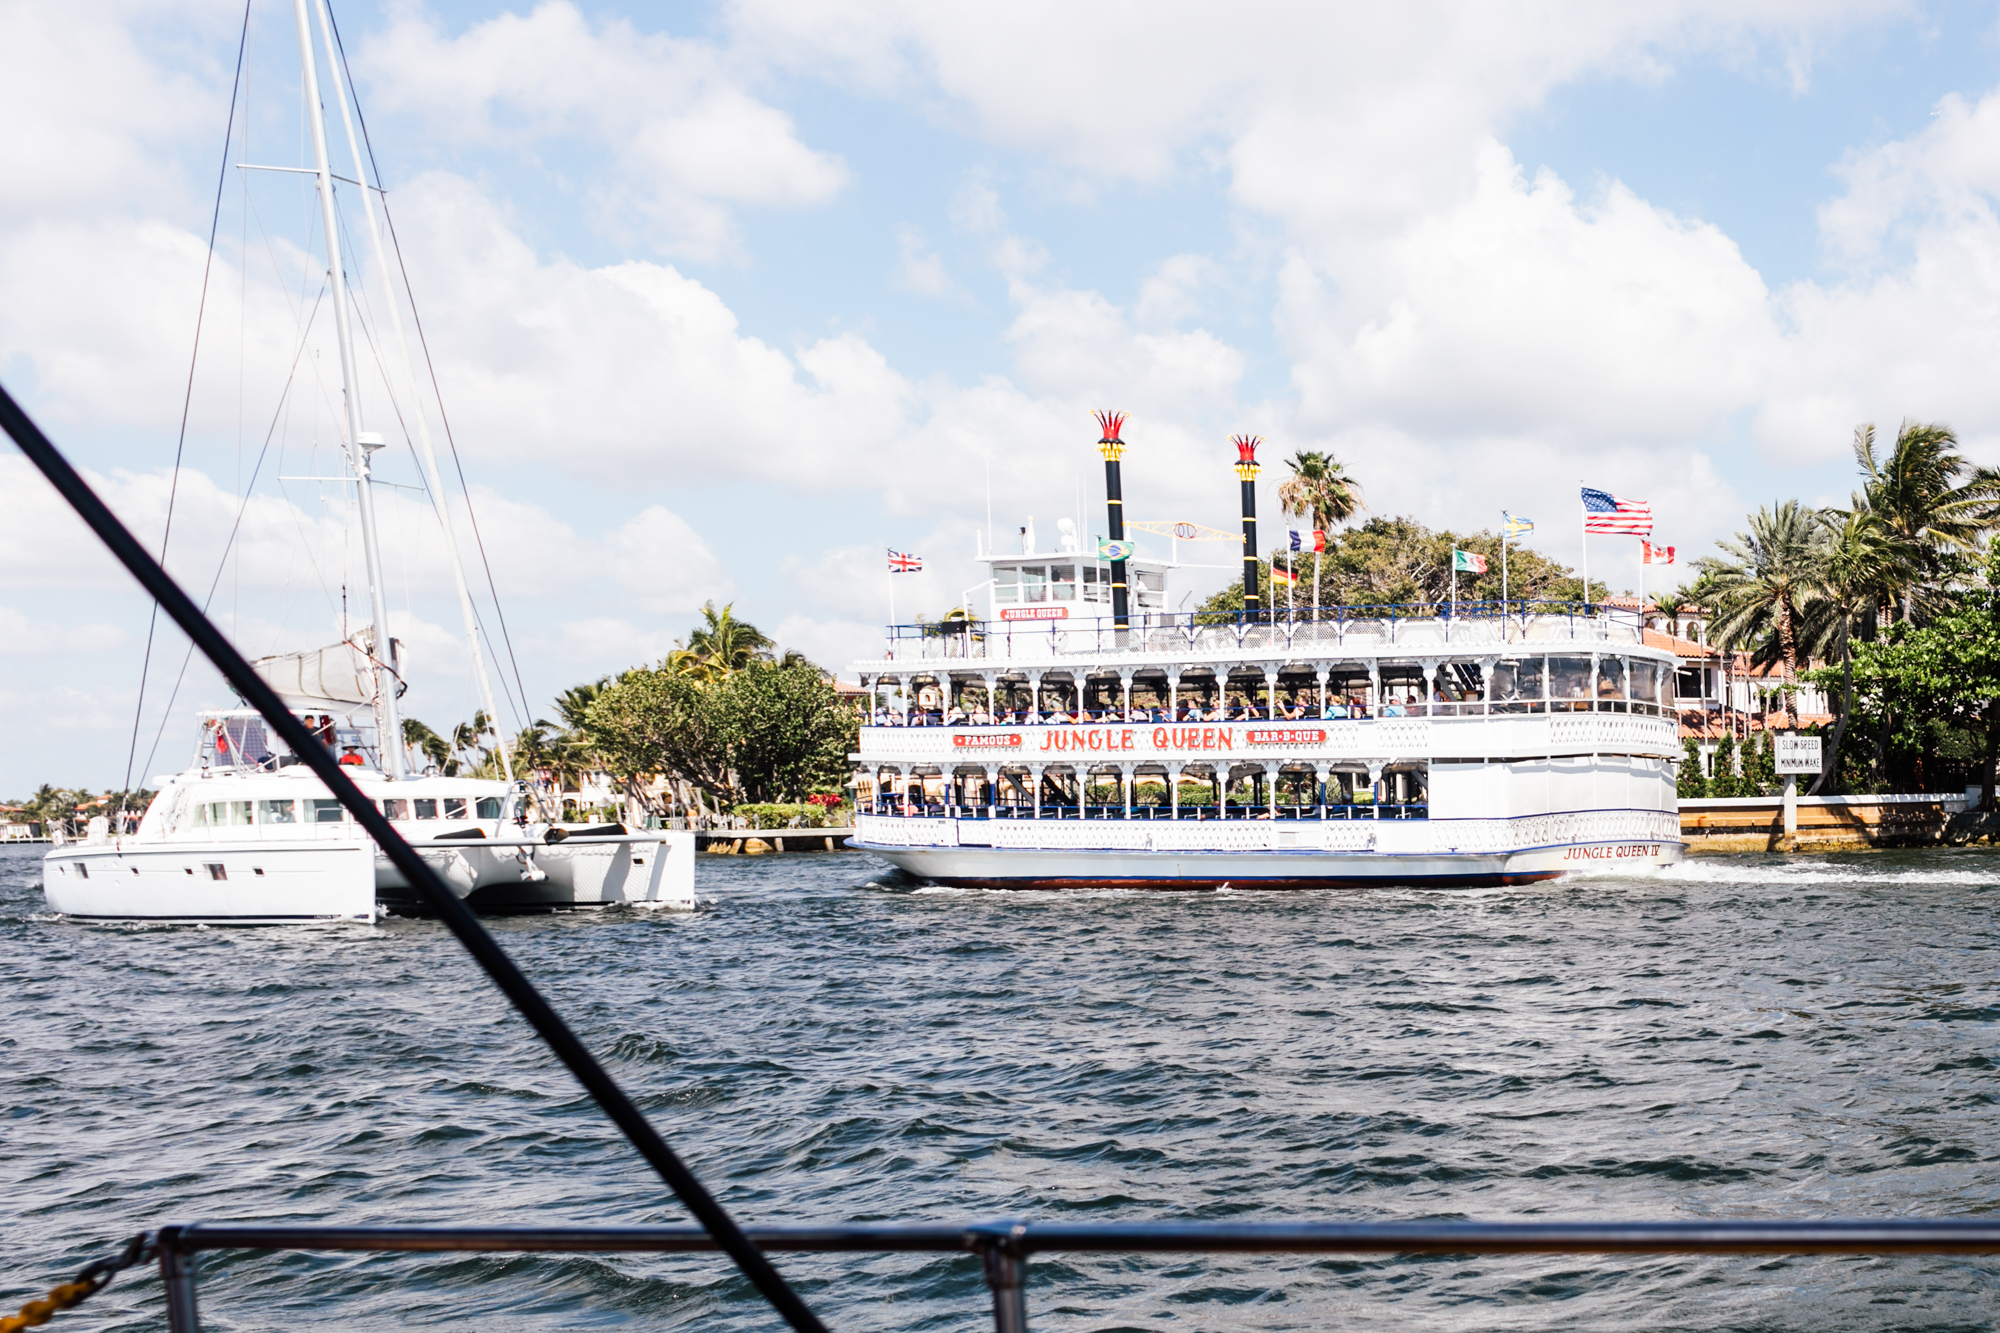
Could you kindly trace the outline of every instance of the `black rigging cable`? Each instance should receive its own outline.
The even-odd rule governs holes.
[[[163,564],[171,532],[189,418],[208,288],[219,225],[219,215],[227,178],[235,114],[239,97],[253,0],[246,0],[228,118],[199,300],[196,325],[162,537],[159,559]],[[159,606],[157,600],[151,608],[132,732],[122,790],[129,793],[138,737],[142,721],[146,685],[157,625]],[[114,821],[122,825],[126,797],[122,793]]]
[[[406,293],[451,455],[467,503],[468,515],[482,563],[520,703],[520,722],[526,727],[532,715],[497,588],[442,395],[428,343],[394,224],[386,190],[378,190],[384,217]],[[331,27],[372,175],[378,184],[382,179],[358,95],[352,95],[355,86],[339,29],[329,4],[324,12]]]
[[[239,693],[335,797],[469,953],[674,1194],[797,1333],[826,1333],[821,1323],[736,1222],[679,1157],[461,900],[351,779],[336,760],[112,512],[5,390],[0,386],[0,425],[62,496]]]

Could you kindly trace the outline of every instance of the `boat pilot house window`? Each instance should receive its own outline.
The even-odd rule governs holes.
[[[418,798],[411,802],[414,809],[414,818],[418,820],[434,820],[438,818],[438,803],[436,799],[426,798]]]
[[[1541,657],[1515,661],[1503,661],[1495,665],[1492,677],[1491,698],[1494,711],[1506,713],[1543,712],[1545,692],[1545,662]]]
[[[1591,658],[1565,656],[1548,658],[1549,689],[1552,711],[1589,711],[1593,690],[1594,665]]]
[[[262,824],[292,824],[296,822],[296,802],[288,798],[283,800],[265,800],[258,802],[258,822]]]
[[[468,818],[467,802],[465,798],[443,798],[443,818],[462,820]]]
[[[381,801],[384,817],[391,820],[406,820],[410,817],[409,812],[409,803],[406,799],[392,798]]]

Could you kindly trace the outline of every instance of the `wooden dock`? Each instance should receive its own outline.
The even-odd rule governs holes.
[[[1965,797],[1957,794],[1824,796],[1797,799],[1797,835],[1790,839],[1785,836],[1781,796],[1679,801],[1682,832],[1690,854],[1765,851],[1837,851],[1939,844],[1947,820],[1965,807]]]
[[[812,829],[740,830],[696,831],[697,851],[717,855],[757,855],[791,853],[845,851],[845,840],[855,834],[852,827]]]

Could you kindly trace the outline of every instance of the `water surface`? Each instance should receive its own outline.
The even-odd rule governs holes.
[[[2000,1205],[2000,992],[1994,974],[2000,855],[1932,852],[1794,861],[1757,857],[1703,860],[1653,879],[1602,877],[1484,892],[1025,894],[925,889],[858,855],[704,859],[699,914],[502,919],[491,926],[711,1187],[747,1222],[870,1221],[1982,1215]],[[233,930],[72,925],[43,911],[38,849],[0,849],[0,1299],[10,1308],[135,1230],[177,1221],[641,1224],[684,1221],[661,1187],[434,923]],[[2000,1260],[1521,1258],[1354,1261],[1237,1257],[1035,1262],[1030,1314],[1040,1329],[1986,1329],[2000,1321]],[[402,1257],[205,1256],[206,1328],[773,1328],[748,1287],[712,1257]],[[782,1257],[779,1264],[834,1329],[990,1329],[974,1260]],[[127,1278],[64,1327],[163,1327],[156,1281]]]

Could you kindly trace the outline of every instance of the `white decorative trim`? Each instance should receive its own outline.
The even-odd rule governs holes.
[[[967,820],[860,815],[855,820],[857,842],[887,847],[987,846],[1014,849],[1130,851],[1176,853],[1298,851],[1337,852],[1377,851],[1405,855],[1490,855],[1538,848],[1606,844],[1679,842],[1679,817],[1671,812],[1602,809],[1487,820],[1300,820],[1158,821],[1021,819]]]

